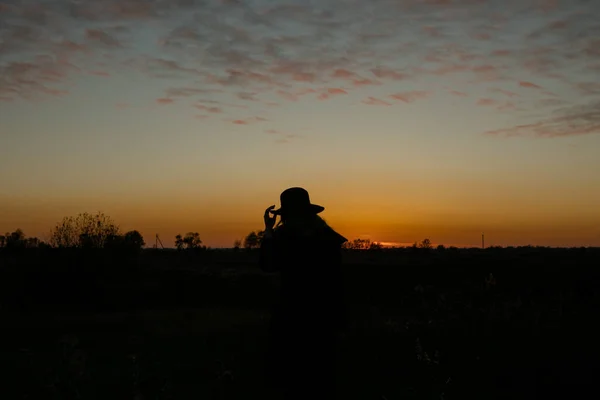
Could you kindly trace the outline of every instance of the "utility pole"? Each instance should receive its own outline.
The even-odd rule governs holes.
[[[158,249],[158,244],[160,243],[162,249],[164,249],[164,248],[163,244],[158,235],[157,233],[155,236],[155,243],[154,248],[157,249]]]
[[[486,248],[485,247],[484,240],[484,236],[483,232],[481,237],[482,243],[482,249]]]

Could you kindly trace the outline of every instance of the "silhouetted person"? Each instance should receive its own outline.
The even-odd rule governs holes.
[[[281,282],[279,300],[273,311],[270,328],[270,338],[267,362],[267,371],[274,384],[282,391],[286,399],[333,399],[335,389],[335,341],[337,334],[343,326],[345,317],[341,275],[341,245],[347,240],[331,228],[317,215],[325,208],[310,203],[309,194],[305,189],[295,187],[286,190],[280,195],[281,208],[274,211],[275,205],[267,208],[264,215],[265,233],[260,249],[260,267],[267,272],[280,272]],[[281,217],[280,224],[274,228],[277,214]]]

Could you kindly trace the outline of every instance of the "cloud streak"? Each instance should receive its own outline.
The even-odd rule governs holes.
[[[551,138],[592,134],[596,134],[600,133],[600,102],[595,102],[582,105],[563,107],[555,111],[551,117],[537,122],[519,125],[513,127],[488,131],[487,135],[506,137],[518,137],[523,136],[543,138]]]
[[[567,90],[585,95],[591,105],[600,99],[600,94],[593,86],[583,87],[578,76],[594,77],[600,70],[600,9],[593,1],[572,0],[567,8],[558,7],[555,1],[524,2],[516,0],[408,0],[400,2],[387,0],[345,0],[342,8],[337,0],[313,2],[293,0],[283,4],[260,0],[237,1],[213,0],[108,0],[83,1],[47,0],[40,2],[20,0],[0,3],[0,97],[2,101],[33,100],[43,97],[68,95],[73,81],[84,73],[110,79],[114,70],[128,68],[153,79],[180,82],[154,97],[159,104],[169,104],[178,99],[189,99],[187,104],[208,115],[235,111],[241,103],[282,104],[272,101],[273,95],[285,102],[303,99],[329,100],[336,96],[356,93],[368,105],[396,105],[426,100],[438,91],[450,94],[458,101],[468,97],[466,91],[447,86],[449,82],[461,82],[487,90],[492,86],[497,89],[487,105],[517,113],[543,109],[549,117],[540,122],[547,126],[557,112],[572,112],[572,120],[577,120],[579,111],[549,104],[543,91],[558,83]],[[220,105],[204,105],[197,102],[208,93],[218,93],[231,99]],[[522,98],[519,108],[501,98]],[[100,70],[98,61],[107,62]],[[538,128],[530,126],[535,137]]]

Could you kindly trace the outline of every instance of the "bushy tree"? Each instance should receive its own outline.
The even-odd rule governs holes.
[[[418,247],[424,249],[430,249],[432,248],[432,244],[430,240],[431,239],[426,238],[420,243],[419,243]]]
[[[50,234],[50,242],[52,246],[58,247],[104,248],[110,242],[115,240],[115,237],[119,236],[119,227],[113,222],[111,218],[100,212],[94,215],[86,213],[82,213],[75,217],[66,217],[54,227]]]
[[[198,232],[188,232],[183,236],[180,234],[176,235],[175,240],[175,245],[178,250],[187,249],[195,249],[202,248],[201,243],[202,245],[202,240],[201,240]]]
[[[184,243],[183,238],[179,233],[175,238],[175,245],[177,249],[178,250],[182,250],[184,246]]]
[[[124,235],[114,235],[108,238],[105,244],[105,248],[112,250],[134,251],[138,251],[142,249],[145,244],[143,237],[138,231],[134,230],[126,232]]]
[[[257,248],[260,247],[260,243],[261,238],[260,238],[258,233],[254,231],[252,231],[245,237],[244,242],[244,248],[249,249]]]
[[[45,246],[45,244],[41,240],[36,237],[26,237],[22,229],[16,229],[13,233],[8,232],[4,235],[0,235],[0,247],[4,247],[13,249],[18,248],[35,248]]]
[[[125,233],[124,238],[124,245],[129,248],[136,249],[142,249],[145,245],[146,244],[141,233],[136,230],[132,230]]]
[[[198,232],[189,232],[184,236],[183,241],[185,244],[187,249],[193,249],[200,248],[202,243]]]
[[[26,238],[24,233],[21,229],[17,229],[11,233],[7,232],[5,236],[5,247],[10,248],[22,248],[26,247]]]

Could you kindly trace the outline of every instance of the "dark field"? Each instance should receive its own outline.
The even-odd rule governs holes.
[[[192,252],[147,250],[140,254],[113,254],[34,249],[19,253],[0,252],[0,309],[2,325],[0,345],[0,399],[266,399],[271,396],[264,382],[262,363],[270,305],[275,299],[278,277],[259,272],[256,252],[215,250]],[[455,399],[576,398],[596,392],[594,378],[599,358],[600,249],[515,248],[511,249],[349,251],[345,253],[345,283],[348,327],[338,342],[339,352],[339,399]],[[307,265],[319,279],[319,265]]]

